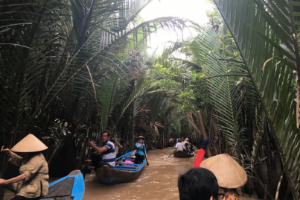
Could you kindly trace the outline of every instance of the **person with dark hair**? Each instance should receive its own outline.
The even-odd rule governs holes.
[[[1,152],[5,152],[10,156],[10,160],[9,160],[14,167],[8,168],[8,172],[0,180],[0,185],[6,185],[11,184],[16,191],[16,196],[11,200],[33,200],[40,199],[40,197],[47,195],[48,191],[48,181],[49,177],[48,172],[48,164],[41,152],[47,149],[48,147],[32,134],[28,134],[28,135],[15,145],[11,150],[2,146]],[[18,152],[18,155],[12,152]]]
[[[178,142],[175,147],[175,151],[178,151],[176,152],[181,151],[187,150],[186,149],[186,148],[182,142],[181,141],[183,140],[179,139],[178,138]]]
[[[206,169],[202,168],[193,168],[184,174],[179,176],[178,180],[178,184],[179,194],[180,200],[218,200],[218,192],[219,188],[216,177],[215,176],[212,172]]]
[[[102,166],[106,165],[110,167],[114,167],[115,165],[115,160],[116,156],[115,147],[113,142],[109,140],[110,136],[110,133],[107,131],[103,131],[101,134],[102,143],[99,148],[90,141],[89,142],[89,146],[93,147],[95,149],[96,153],[92,153],[91,156],[91,160],[86,160],[91,163],[92,164],[88,167],[90,171],[95,170],[102,167]]]
[[[142,136],[137,137],[138,141],[136,143],[136,145],[135,162],[133,163],[138,164],[142,163],[145,158],[146,158],[147,154],[145,146],[145,138]]]

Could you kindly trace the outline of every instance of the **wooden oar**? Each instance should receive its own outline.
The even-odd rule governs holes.
[[[145,154],[145,150],[146,146],[144,146],[143,150],[147,164],[149,167],[149,165],[146,153]]]
[[[204,124],[203,121],[200,109],[199,111],[197,111],[198,116],[201,130],[204,138],[206,141],[207,137]],[[208,158],[209,157],[211,157],[211,151],[210,153],[209,143],[206,148]]]
[[[90,153],[90,148],[88,144],[88,140],[89,142],[91,138],[90,139],[90,135],[89,133],[90,127],[88,127],[87,130],[87,132],[85,140],[84,148],[84,152],[86,152],[86,148],[88,148],[87,154],[84,154],[84,163],[82,167],[82,172],[84,173],[82,173],[85,180],[85,176],[88,171],[90,170],[88,168],[89,164],[85,161],[88,160]]]
[[[146,160],[148,167],[149,165],[147,157],[147,154],[145,158]]]
[[[175,153],[171,153],[168,157],[174,154]]]

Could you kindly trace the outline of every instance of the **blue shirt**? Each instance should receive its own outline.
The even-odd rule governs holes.
[[[109,140],[106,142],[102,143],[100,147],[106,147],[108,150],[102,153],[102,161],[103,161],[109,164],[113,167],[115,166],[115,161],[116,155],[114,143]]]
[[[146,155],[144,154],[148,155],[147,154],[145,147],[145,144],[143,148],[140,143],[136,142],[136,153],[140,155]],[[145,150],[145,154],[144,152]]]

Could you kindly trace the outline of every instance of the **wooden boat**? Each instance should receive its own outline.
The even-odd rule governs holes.
[[[115,167],[111,168],[108,166],[104,166],[100,168],[95,171],[97,177],[100,182],[106,184],[113,184],[126,183],[131,181],[137,178],[142,172],[146,163],[145,158],[141,164],[130,164],[122,162],[116,163]],[[120,159],[127,160],[131,158],[127,156],[130,156],[135,151],[132,151],[128,153],[123,155],[122,156],[115,159],[117,161],[122,160]]]
[[[79,170],[74,170],[68,175],[60,179],[49,184],[49,189],[48,194],[44,197],[41,198],[41,200],[57,200],[55,199],[64,200],[82,200],[84,193],[85,187],[84,180],[83,176]]]
[[[181,151],[176,152],[178,151],[174,151],[173,153],[174,157],[187,158],[195,156],[194,155],[194,153],[189,153]]]

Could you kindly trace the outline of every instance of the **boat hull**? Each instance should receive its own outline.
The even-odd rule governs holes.
[[[98,181],[105,184],[115,184],[126,183],[134,180],[139,177],[142,172],[143,172],[146,161],[144,158],[143,163],[139,164],[141,165],[136,166],[136,169],[126,169],[126,167],[131,168],[125,164],[117,167],[111,168],[109,166],[105,166],[105,165],[95,171]],[[130,153],[123,155],[125,156],[132,152],[128,152]],[[124,156],[120,156],[122,157],[116,159],[116,160],[121,158]],[[123,168],[121,167],[124,166]]]
[[[115,184],[126,183],[134,180],[139,177],[142,172],[144,168],[143,168],[138,172],[129,172],[120,170],[116,170],[111,168],[107,166],[103,166],[103,167],[99,169],[95,172],[98,179],[101,183],[108,184]]]
[[[193,157],[194,155],[194,153],[189,153],[181,151],[178,152],[176,151],[173,152],[174,157],[185,158]]]
[[[69,175],[64,177],[49,184],[49,190],[48,194],[44,197],[41,198],[41,200],[53,200],[58,198],[64,200],[82,200],[83,196],[84,196],[85,186],[84,180],[83,176],[79,170],[73,170]]]

